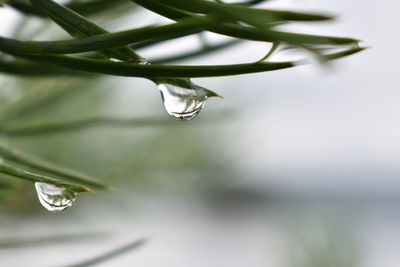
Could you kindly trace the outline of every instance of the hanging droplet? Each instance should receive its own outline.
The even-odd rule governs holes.
[[[219,95],[211,91],[196,85],[191,82],[189,88],[179,86],[170,84],[164,83],[158,85],[163,101],[164,106],[168,114],[174,118],[181,121],[190,120],[192,119],[200,112],[204,105],[206,100],[210,97]]]
[[[35,186],[39,200],[42,206],[48,210],[54,212],[58,212],[63,211],[71,207],[77,195],[77,193],[62,187],[51,184],[40,182],[35,182]]]

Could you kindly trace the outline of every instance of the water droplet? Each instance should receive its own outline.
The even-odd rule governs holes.
[[[168,114],[174,118],[181,121],[190,120],[194,118],[202,109],[207,99],[212,96],[217,96],[216,94],[206,89],[191,83],[189,88],[182,87],[175,85],[163,83],[158,85],[163,101],[164,106]]]
[[[35,187],[37,192],[38,198],[42,206],[48,210],[54,212],[58,212],[63,211],[71,207],[77,195],[77,193],[62,187],[51,184],[40,182],[36,182]]]

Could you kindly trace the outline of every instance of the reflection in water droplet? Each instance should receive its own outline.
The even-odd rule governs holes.
[[[54,212],[58,212],[63,211],[71,207],[77,195],[78,194],[74,192],[65,188],[50,184],[39,182],[35,182],[35,186],[39,200],[43,207],[50,211]]]
[[[192,88],[188,88],[180,87],[175,85],[167,84],[159,84],[158,87],[160,91],[163,100],[164,106],[169,115],[178,120],[184,121],[185,120],[190,120],[196,116],[200,112],[204,105],[205,101],[209,96],[209,91],[201,87],[191,84]]]

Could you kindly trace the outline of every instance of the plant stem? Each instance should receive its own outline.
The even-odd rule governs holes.
[[[21,137],[41,135],[62,133],[84,129],[91,127],[98,126],[103,126],[101,125],[116,127],[114,126],[125,127],[146,127],[144,126],[170,125],[174,123],[169,120],[153,118],[125,118],[103,117],[99,117],[97,118],[90,118],[82,119],[71,121],[64,122],[52,123],[33,125],[26,125],[6,127],[2,129],[0,129],[0,133],[3,133],[10,137]],[[0,148],[0,156],[1,154],[1,146]]]
[[[35,182],[41,182],[51,184],[62,187],[64,187],[69,190],[79,193],[80,192],[93,192],[93,190],[85,186],[80,185],[59,180],[55,179],[42,175],[36,174],[23,170],[17,168],[3,163],[0,163],[0,173],[6,174],[11,176],[30,181]]]
[[[78,58],[63,56],[38,56],[16,55],[25,59],[46,63],[60,67],[87,72],[106,74],[120,76],[132,77],[157,78],[164,77],[168,78],[193,77],[214,77],[271,71],[289,68],[305,63],[303,61],[291,62],[264,62],[244,64],[222,65],[181,66],[169,65],[160,65],[154,64],[148,65],[132,64],[121,62],[110,62],[101,60]],[[341,52],[324,55],[327,59],[331,60],[354,54],[365,49],[361,47],[354,47]]]
[[[97,35],[109,33],[105,30],[94,23],[88,20],[79,14],[68,8],[51,0],[30,0],[30,3],[43,12],[52,19],[56,23],[63,28],[73,36],[77,37]],[[136,61],[143,61],[143,58],[139,55],[132,49],[126,46],[121,48],[109,49],[103,50],[102,52],[109,57],[121,60]]]
[[[18,151],[8,149],[4,147],[0,146],[0,156],[5,159],[34,169],[49,173],[53,175],[59,176],[75,182],[96,188],[109,190],[110,187],[94,180],[90,177],[86,175],[82,174],[43,160],[37,158]]]
[[[157,38],[167,38],[179,35],[192,34],[194,29],[200,29],[215,22],[215,18],[209,17],[211,18],[189,18],[173,24],[160,26],[157,27],[151,26],[131,30],[112,33],[104,33],[70,40],[54,41],[22,41],[10,38],[2,37],[0,35],[0,51],[7,53],[22,54],[44,55],[45,54],[70,54],[79,53],[116,48],[126,45]],[[133,59],[138,59],[138,57],[134,57]]]

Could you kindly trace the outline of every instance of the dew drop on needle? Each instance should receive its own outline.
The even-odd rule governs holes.
[[[40,182],[36,182],[35,187],[37,192],[38,198],[42,206],[48,210],[48,211],[57,212],[63,211],[71,207],[76,198],[77,193],[62,187],[51,184]]]
[[[159,90],[160,90],[164,106],[168,114],[174,118],[181,121],[185,121],[193,119],[197,115],[199,114],[205,103],[205,102],[210,96],[211,91],[196,85],[191,84],[191,88],[182,87],[175,85],[162,83],[158,85]]]

